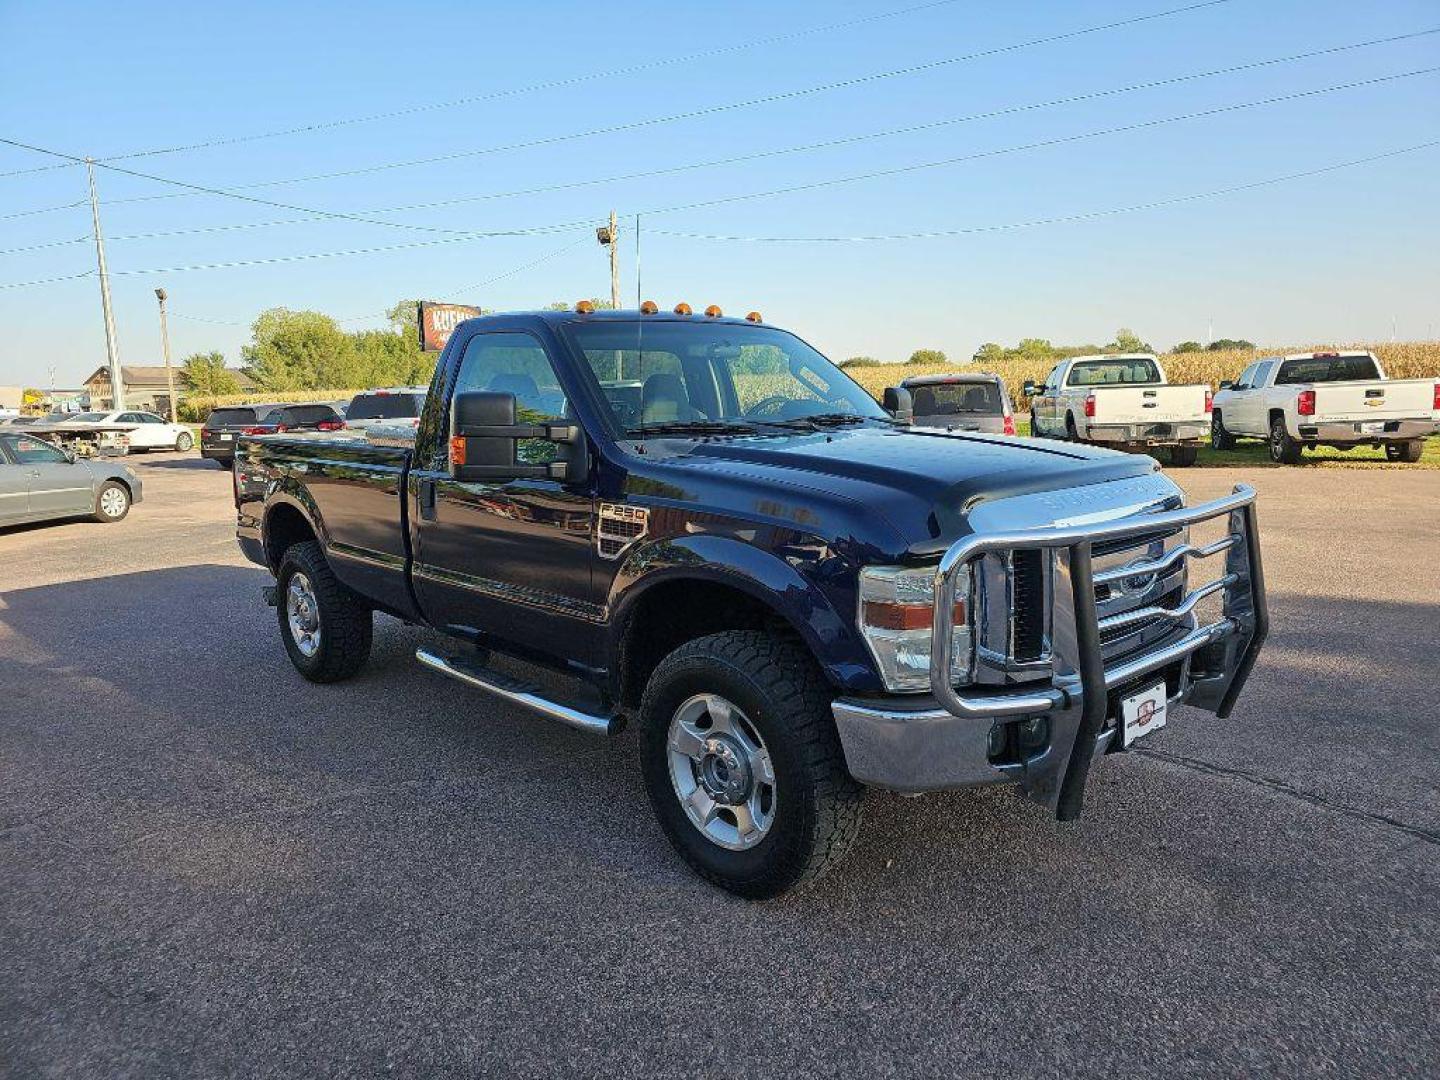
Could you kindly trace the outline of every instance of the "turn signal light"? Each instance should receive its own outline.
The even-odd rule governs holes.
[[[1007,435],[1016,435],[1016,428],[1013,414],[1006,413],[1003,419],[1003,433]]]
[[[458,436],[452,436],[449,441],[450,463],[456,466],[462,466],[466,464],[466,437]]]
[[[640,313],[646,315],[650,315],[658,313],[658,306],[654,301],[646,300],[640,306]]]
[[[756,311],[751,311],[746,316],[746,320],[753,323],[761,323],[763,320],[760,312]]]
[[[1316,406],[1316,395],[1314,390],[1301,390],[1297,396],[1297,412],[1299,415],[1306,416],[1314,415]]]
[[[1088,418],[1093,418],[1096,414],[1096,398],[1094,394],[1091,394],[1086,397],[1084,404],[1084,415]]]
[[[1213,412],[1213,392],[1207,388],[1205,392],[1204,403],[1204,412],[1209,413]]]
[[[673,313],[677,315],[687,316],[693,313],[691,306],[688,303],[680,302],[673,308]]]
[[[1440,382],[1437,382],[1434,387],[1433,401],[1432,406],[1435,411],[1440,411]]]
[[[324,431],[330,431],[343,430],[346,424],[340,420],[324,420],[317,423],[317,430]]]
[[[708,317],[721,317],[723,313],[720,307],[712,304],[705,309],[704,314]]]
[[[867,626],[879,629],[899,631],[911,631],[931,628],[933,621],[933,607],[928,604],[907,604],[890,601],[865,601],[864,606],[864,621]],[[965,623],[965,603],[957,600],[954,610],[954,625],[963,627]]]
[[[579,300],[575,306],[575,312],[579,314],[591,314],[595,310],[593,302],[586,300]]]

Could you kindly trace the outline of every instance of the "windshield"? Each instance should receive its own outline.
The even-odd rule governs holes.
[[[583,355],[608,402],[618,433],[642,434],[651,429],[689,427],[717,434],[771,424],[811,426],[823,421],[853,422],[888,418],[875,399],[819,353],[789,333],[762,326],[661,321],[598,321],[569,323],[567,330],[575,346]]]
[[[349,420],[374,419],[406,419],[419,417],[424,395],[408,394],[373,394],[358,395],[352,400],[346,415]]]
[[[246,425],[256,422],[256,410],[247,408],[214,409],[206,422],[206,426]]]
[[[101,412],[84,412],[70,417],[71,421],[84,422],[98,422],[102,421],[110,414]]]
[[[1286,360],[1274,381],[1276,385],[1346,381],[1377,380],[1381,377],[1374,359],[1368,355],[1353,355],[1349,356],[1322,356]]]
[[[915,416],[945,415],[1003,415],[1004,409],[999,388],[995,382],[986,381],[969,383],[922,384],[910,386]]]
[[[1072,367],[1068,382],[1072,386],[1090,386],[1112,384],[1157,384],[1163,382],[1155,360],[1147,358],[1107,359],[1078,362]]]

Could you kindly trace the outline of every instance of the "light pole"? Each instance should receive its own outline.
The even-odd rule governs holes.
[[[96,187],[92,160],[87,157],[85,161],[88,176],[90,205],[92,210],[93,230],[96,247],[98,272],[101,294],[111,388],[111,410],[124,410],[124,395],[123,372],[119,362],[118,346],[110,294],[109,279],[99,213]]]
[[[154,290],[158,301],[163,354],[167,377],[169,421],[173,424],[177,421],[177,413],[175,389],[168,332],[166,305],[167,293],[162,287]]]
[[[597,239],[601,246],[608,247],[611,282],[611,298],[612,308],[620,309],[620,283],[618,245],[618,226],[616,214],[612,209],[610,213],[608,226],[597,227]]]

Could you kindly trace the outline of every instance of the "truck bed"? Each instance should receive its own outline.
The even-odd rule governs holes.
[[[1205,384],[1138,384],[1134,385],[1101,385],[1085,388],[1095,399],[1094,415],[1088,422],[1093,425],[1191,421],[1205,418],[1205,399],[1208,388]]]

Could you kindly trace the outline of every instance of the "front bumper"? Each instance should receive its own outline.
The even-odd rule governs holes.
[[[850,773],[864,783],[906,792],[1017,782],[1027,796],[1055,810],[1063,820],[1079,815],[1091,758],[1116,747],[1114,692],[1164,678],[1171,703],[1187,703],[1228,717],[1269,629],[1252,489],[1240,484],[1230,496],[1198,507],[1132,516],[1089,526],[970,535],[950,547],[936,572],[935,641],[928,698],[837,699],[833,711]],[[1046,550],[1053,560],[1052,648],[1047,678],[1019,686],[954,688],[949,681],[956,579],[985,554],[1036,548]],[[1151,607],[1119,617],[1170,620],[1175,627],[1166,637],[1105,666],[1095,586],[1120,575],[1138,576],[1224,551],[1225,574],[1186,593],[1173,607]],[[1225,516],[1229,530],[1221,541],[1197,548],[1187,541],[1151,564],[1094,574],[1091,565],[1091,545],[1181,527]],[[1044,736],[1031,752],[996,754],[997,746],[1015,746],[1000,728],[1022,720],[1041,720]],[[1194,613],[1201,599],[1223,593],[1222,615],[1203,624]]]
[[[1440,424],[1432,419],[1415,419],[1365,422],[1339,421],[1299,425],[1299,433],[1301,441],[1335,444],[1369,445],[1378,442],[1406,441],[1424,438],[1440,433]],[[1368,423],[1383,424],[1380,431],[1365,430]]]
[[[1090,425],[1087,430],[1087,438],[1092,441],[1131,445],[1167,445],[1189,442],[1202,442],[1209,439],[1211,425],[1206,421],[1196,421]]]

